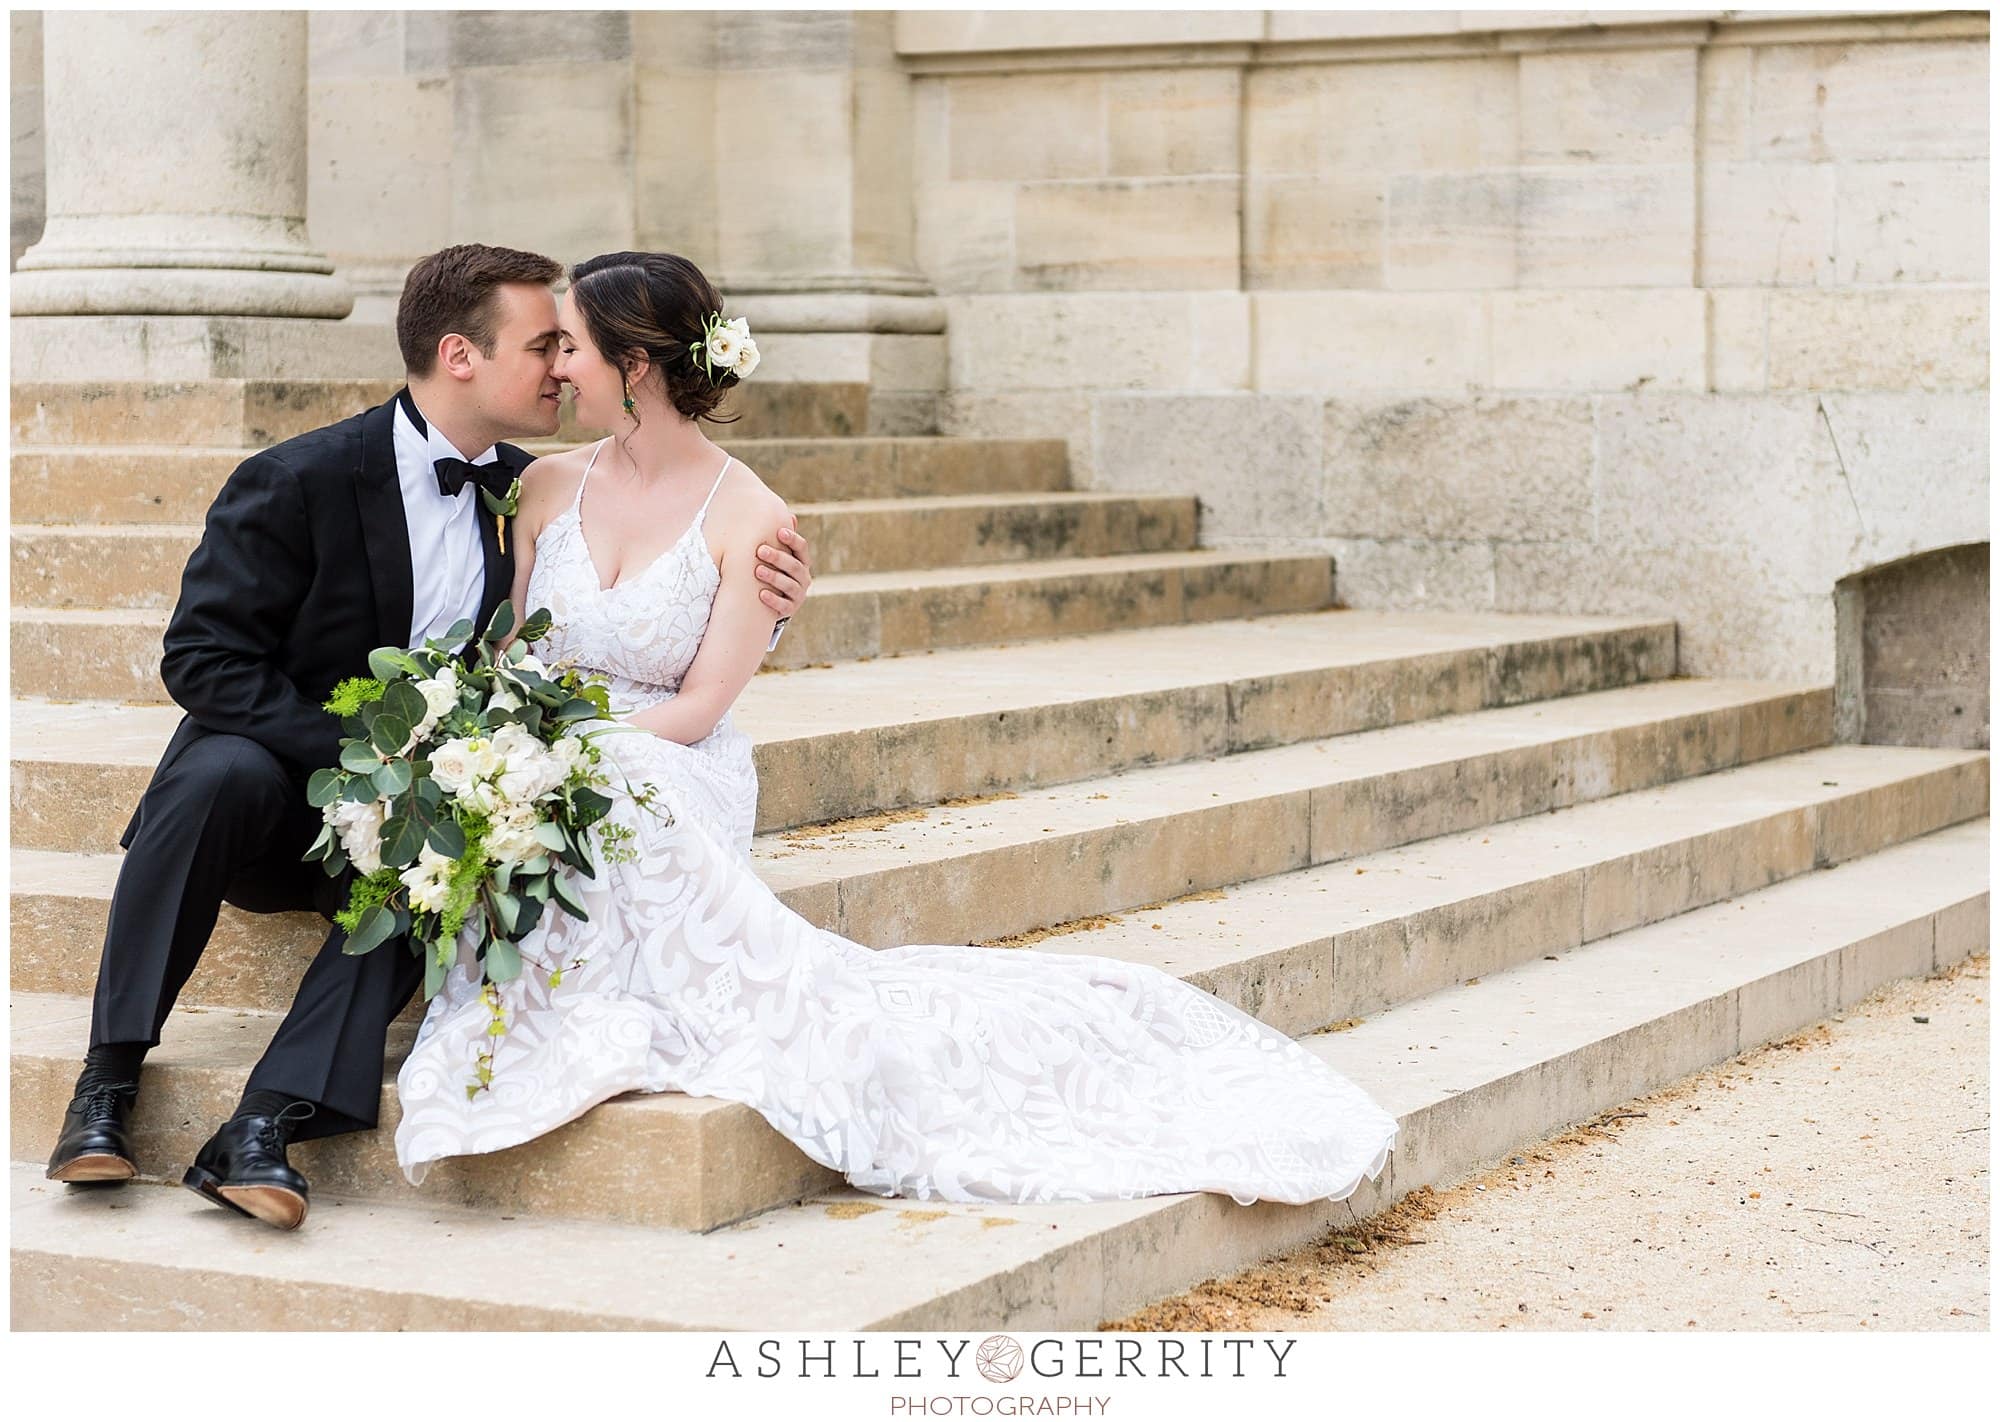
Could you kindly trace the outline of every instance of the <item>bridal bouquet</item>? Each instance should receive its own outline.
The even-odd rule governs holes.
[[[517,978],[524,968],[519,945],[551,905],[580,919],[589,917],[561,868],[595,879],[590,830],[612,809],[601,753],[578,723],[610,716],[608,687],[569,670],[551,670],[527,651],[552,625],[547,611],[533,613],[504,653],[498,646],[515,627],[512,605],[500,605],[464,666],[452,650],[472,635],[469,621],[414,651],[382,647],[369,654],[370,677],[344,680],[325,705],[347,729],[337,767],[318,770],[308,781],[308,801],[323,811],[324,828],[304,858],[321,862],[330,877],[355,869],[348,905],[335,919],[348,933],[345,952],[361,955],[402,934],[425,963],[425,997],[435,996],[454,960],[461,931],[471,924],[495,1038],[506,1030],[495,985]],[[629,829],[605,824],[595,836],[610,862],[631,854]],[[491,1050],[482,1055],[470,1094],[491,1084]],[[557,985],[565,964],[536,964]]]

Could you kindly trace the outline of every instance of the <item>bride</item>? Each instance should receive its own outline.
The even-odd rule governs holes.
[[[1038,1202],[1120,1198],[1199,1190],[1296,1203],[1344,1197],[1384,1168],[1397,1125],[1362,1092],[1283,1035],[1158,969],[1111,959],[959,946],[868,948],[816,927],[787,908],[757,879],[749,859],[758,787],[749,744],[728,715],[770,644],[774,617],[757,595],[757,542],[786,512],[756,474],[709,440],[698,424],[756,361],[754,344],[734,371],[690,353],[720,322],[721,299],[697,267],[672,254],[611,253],[577,265],[561,302],[559,379],[574,388],[578,422],[618,432],[600,443],[538,460],[523,475],[514,606],[550,609],[555,624],[535,653],[604,676],[631,728],[598,740],[612,774],[648,802],[620,792],[607,822],[633,851],[577,885],[589,920],[552,912],[522,943],[523,960],[564,969],[556,986],[532,969],[497,990],[507,1031],[495,1040],[476,965],[465,951],[429,1009],[399,1079],[398,1160],[413,1183],[439,1158],[511,1148],[624,1092],[678,1091],[748,1104],[808,1155],[871,1193],[953,1201]],[[476,1058],[492,1044],[491,1087],[468,1092]],[[723,327],[722,354],[746,334]]]

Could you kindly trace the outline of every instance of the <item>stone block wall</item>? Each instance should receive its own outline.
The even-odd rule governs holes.
[[[1306,543],[1337,554],[1341,594],[1354,605],[1663,613],[1680,619],[1687,671],[1833,679],[1835,582],[1898,558],[1987,539],[1987,19],[1982,12],[977,12],[323,12],[310,16],[310,230],[361,294],[356,320],[386,320],[409,260],[444,243],[474,239],[538,248],[567,261],[623,245],[678,250],[756,293],[773,377],[871,381],[885,431],[1065,437],[1086,488],[1194,490],[1207,542]],[[39,19],[14,13],[14,253],[40,229]]]
[[[334,258],[364,300],[359,319],[388,320],[404,273],[415,258],[452,242],[476,240],[543,251],[566,262],[633,244],[639,231],[639,190],[632,179],[637,122],[632,57],[635,14],[623,11],[313,11],[310,15],[309,175],[308,223],[317,243]]]
[[[1191,487],[1203,497],[1204,541],[1312,542],[1337,553],[1342,597],[1356,605],[1669,613],[1681,619],[1687,671],[1833,680],[1835,582],[1892,558],[1987,537],[1987,41],[1984,15],[1802,16],[1717,11],[1136,14],[989,16],[904,12],[897,36],[915,81],[918,261],[949,304],[948,432],[1065,436],[1082,481],[1100,488]]]
[[[1836,684],[1836,712],[1841,738],[1872,743],[1983,749],[1990,747],[1990,545],[1977,543],[1901,560],[1843,581],[1835,594],[1839,653]]]

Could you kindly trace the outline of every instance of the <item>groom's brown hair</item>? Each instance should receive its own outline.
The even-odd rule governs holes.
[[[448,334],[462,335],[490,359],[495,350],[496,289],[512,282],[552,286],[562,274],[562,265],[547,257],[522,250],[478,244],[464,244],[443,249],[420,260],[409,272],[399,301],[396,324],[398,341],[408,374],[420,378],[430,375],[436,363],[439,343]]]

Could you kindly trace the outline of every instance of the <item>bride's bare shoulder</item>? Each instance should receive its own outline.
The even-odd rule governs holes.
[[[571,449],[542,455],[525,467],[521,476],[521,512],[524,519],[533,510],[547,509],[551,512],[561,509],[575,493],[595,445],[588,444]]]
[[[732,541],[768,538],[789,515],[783,499],[767,486],[751,467],[739,459],[734,459],[729,475],[716,495],[716,504],[731,532]]]

